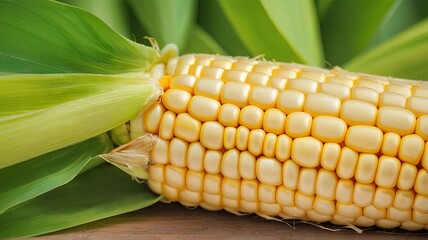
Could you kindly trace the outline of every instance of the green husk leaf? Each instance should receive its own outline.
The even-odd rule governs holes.
[[[183,53],[200,53],[217,54],[221,54],[225,55],[226,53],[224,49],[202,28],[198,25],[195,24],[191,31],[189,35],[189,39],[185,48],[184,49]]]
[[[242,41],[253,56],[260,55],[264,55],[268,59],[272,59],[284,61],[293,61],[318,66],[323,66],[323,57],[321,39],[317,23],[316,11],[315,6],[313,1],[305,0],[263,0],[259,1],[251,0],[237,0],[233,1],[221,0],[220,4],[227,18]]]
[[[330,7],[330,5],[336,0],[315,0],[315,2],[319,19],[324,19],[326,14],[327,14],[328,10]]]
[[[394,37],[373,49],[354,58],[343,66],[346,69],[352,71],[356,71],[380,75],[404,78],[428,80],[428,24],[428,17],[426,19]]]
[[[391,37],[410,27],[423,19],[428,16],[428,1],[424,0],[397,0],[391,8],[387,15],[385,17],[371,45],[372,47],[377,45],[387,40]]]
[[[86,223],[108,217],[132,211],[146,207],[158,201],[161,197],[152,193],[148,188],[146,184],[141,184],[131,181],[128,175],[115,167],[108,164],[104,164],[78,176],[74,180],[69,183],[22,204],[0,215],[0,237],[25,237],[38,235],[55,231]]]
[[[0,5],[0,72],[31,73],[68,73],[72,72],[114,74],[128,72],[139,72],[145,70],[157,61],[158,54],[155,49],[138,44],[128,40],[114,31],[99,19],[91,14],[81,9],[57,2],[46,0],[1,0]]]
[[[86,170],[96,166],[104,162],[102,159],[94,156],[111,151],[113,147],[107,135],[104,134],[85,141],[78,144],[54,151],[21,163],[0,170],[0,214],[10,208],[40,195],[65,184],[69,182],[80,173]]]
[[[384,0],[380,1],[364,0],[335,0],[327,5],[327,9],[322,11],[321,25],[321,29],[326,61],[330,64],[335,65],[341,65],[346,61],[358,54],[367,48],[373,39],[376,33],[395,0]]]
[[[129,24],[127,16],[127,11],[125,2],[122,0],[60,0],[63,2],[72,5],[80,7],[90,12],[101,19],[103,21],[114,30],[120,33],[120,34],[129,38],[130,37]]]
[[[155,38],[158,44],[162,47],[169,43],[174,43],[181,49],[185,44],[187,40],[188,34],[192,26],[196,16],[196,0],[182,0],[178,1],[174,0],[164,0],[160,1],[156,0],[147,0],[143,1],[137,0],[128,0],[132,9],[149,36]]]
[[[236,56],[249,56],[251,55],[244,45],[226,17],[217,0],[205,0],[199,2],[199,6],[198,23],[215,41],[219,43],[222,48],[229,54]]]
[[[11,75],[0,77],[0,118],[0,169],[90,138],[110,130],[134,117],[139,112],[157,99],[161,93],[159,85],[146,75],[125,74],[121,75],[67,74],[56,74],[46,75],[33,74],[29,75]]]

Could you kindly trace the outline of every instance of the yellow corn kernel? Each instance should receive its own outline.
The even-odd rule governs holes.
[[[235,82],[231,81],[224,84],[221,94],[220,101],[221,99],[222,104],[229,103],[233,104],[241,108],[246,106],[248,105],[249,93],[251,89],[251,85],[245,83]]]
[[[162,102],[167,109],[177,114],[179,113],[183,113],[187,112],[188,105],[191,98],[191,94],[188,92],[183,90],[177,89],[170,89],[166,91],[162,97]]]
[[[419,136],[425,141],[428,141],[428,115],[425,115],[418,117],[416,125],[415,133]]]
[[[307,195],[311,195],[315,194],[315,184],[317,176],[317,172],[315,169],[311,168],[302,168],[299,175],[299,179],[297,189],[300,193]]]
[[[344,120],[347,124],[351,126],[356,125],[375,125],[377,117],[377,108],[373,105],[369,103],[363,101],[355,100],[348,100],[343,103],[341,110],[340,118]]]
[[[424,97],[412,96],[407,99],[407,109],[411,111],[417,117],[428,115],[427,105],[428,103],[428,99],[426,95]]]
[[[291,153],[291,158],[299,165],[303,167],[316,167],[319,165],[321,153],[323,146],[322,142],[312,137],[302,137],[294,140],[292,144]]]
[[[245,82],[245,80],[247,76],[248,72],[246,71],[240,70],[236,70],[237,69],[233,70],[229,70],[224,72],[222,79],[225,82],[234,81],[241,82]]]
[[[231,104],[223,104],[220,108],[218,118],[219,122],[225,126],[230,127],[238,127],[239,118],[240,114],[240,108],[235,105]]]
[[[335,143],[324,143],[321,155],[320,163],[322,167],[323,168],[330,171],[334,171],[336,169],[340,156],[341,151],[341,147],[339,144]]]
[[[187,152],[187,165],[190,170],[197,171],[203,171],[204,167],[204,159],[206,152],[206,148],[199,142],[194,142],[189,145]]]
[[[241,183],[241,192],[240,194],[242,199],[252,202],[257,202],[258,200],[258,192],[259,182],[255,180],[247,180],[243,179]]]
[[[239,175],[244,179],[252,180],[256,178],[256,159],[254,155],[247,151],[244,151],[240,153],[239,158],[239,165],[238,167],[239,171]]]
[[[213,121],[209,121],[202,124],[200,132],[200,140],[202,145],[207,148],[215,150],[218,150],[222,149],[223,145],[223,139],[224,127],[220,123]]]
[[[221,162],[221,174],[226,177],[232,179],[240,179],[239,168],[238,170],[239,164],[239,151],[236,149],[231,149],[224,153]]]
[[[390,106],[404,108],[406,107],[406,96],[403,95],[398,93],[390,92],[387,91],[380,93],[379,106],[379,107],[386,106]]]
[[[186,160],[189,143],[179,138],[174,138],[170,141],[169,150],[169,157],[168,155],[171,164],[177,167],[186,167],[187,165],[187,158]]]
[[[190,115],[197,119],[201,121],[212,121],[217,120],[217,118],[221,105],[219,101],[213,99],[208,97],[195,95],[191,99],[188,106],[188,111]]]
[[[201,122],[198,120],[192,117],[190,114],[186,113],[180,113],[182,114],[178,114],[175,120],[174,127],[174,134],[175,136],[184,140],[188,142],[194,142],[199,140],[199,135],[201,127]]]
[[[376,208],[380,209],[384,208],[388,208],[392,206],[393,204],[394,199],[395,195],[395,190],[391,188],[387,188],[381,187],[378,186],[376,190],[373,202],[373,204]]]
[[[268,82],[269,78],[270,77],[266,74],[259,72],[251,72],[247,74],[246,81],[244,81],[248,84],[253,85],[261,85],[266,86]]]
[[[342,179],[350,179],[354,176],[359,156],[359,154],[355,151],[350,148],[346,147],[342,148],[336,170],[337,175]]]
[[[374,105],[374,106],[378,106],[379,102],[379,94],[377,91],[367,87],[353,87],[351,90],[351,99],[356,100],[367,102]]]
[[[318,82],[314,80],[310,79],[302,78],[297,78],[293,79],[289,79],[287,82],[285,90],[296,90],[301,92],[305,94],[317,92],[318,86]]]
[[[411,210],[413,206],[414,198],[414,192],[406,190],[400,190],[400,189],[396,191],[395,196],[393,202],[393,207],[403,210]]]
[[[366,154],[364,153],[359,155],[359,158],[357,163],[357,167],[355,173],[355,179],[360,183],[368,184],[373,182],[375,178],[376,174],[376,171],[378,163],[378,158],[376,155],[372,154]]]
[[[276,198],[276,202],[277,202],[283,206],[295,206],[295,200],[294,202],[295,196],[295,191],[287,188],[282,185],[278,187],[277,186]]]
[[[293,112],[287,116],[285,126],[285,133],[289,136],[293,138],[305,137],[310,135],[312,124],[312,118],[309,113],[303,112]]]
[[[263,146],[263,150],[262,152],[264,156],[270,157],[274,157],[275,155],[276,145],[277,139],[277,135],[276,135],[272,133],[267,133],[264,139]]]
[[[387,132],[384,136],[383,144],[382,145],[381,149],[381,153],[388,156],[395,156],[398,154],[400,142],[401,142],[401,138],[399,134],[391,132]]]
[[[283,165],[283,175],[282,173],[283,179],[283,185],[288,189],[292,190],[297,189],[299,173],[300,173],[300,166],[293,161],[291,160],[287,160]]]
[[[283,162],[289,159],[291,155],[291,153],[292,139],[288,136],[284,134],[282,134],[278,136],[276,143],[275,153],[275,157],[279,160]]]
[[[378,112],[378,116],[376,125],[384,132],[394,132],[402,136],[414,133],[416,122],[416,118],[414,114],[406,109],[394,107],[381,107]]]
[[[366,87],[374,90],[377,92],[383,92],[384,90],[384,86],[382,83],[368,79],[359,79],[354,81],[354,86],[362,87]]]
[[[336,97],[342,101],[342,102],[350,99],[350,88],[347,86],[339,83],[329,82],[324,82],[319,84],[319,90],[321,93],[325,93]]]
[[[371,126],[365,126],[360,125],[356,126],[353,126],[348,129],[345,140],[345,145],[359,152],[370,153],[375,153],[379,152],[382,145],[383,137],[383,132],[379,128]]]
[[[152,105],[144,112],[143,117],[143,119],[145,130],[146,131],[153,134],[158,134],[159,130],[159,126],[163,115],[165,112],[165,108],[162,104],[156,103]]]
[[[282,184],[282,174],[281,163],[277,160],[273,158],[263,157],[261,157],[257,159],[256,164],[256,175],[258,180],[262,183],[268,184],[276,186]]]
[[[254,86],[253,88],[252,86],[249,96],[249,103],[250,105],[254,105],[262,109],[262,110],[266,110],[275,107],[277,100],[278,90],[274,88],[267,86]]]
[[[198,172],[189,170],[188,172],[187,170],[186,181],[186,188],[191,191],[201,193],[203,189],[203,184],[205,173],[203,172]]]
[[[417,174],[417,170],[416,166],[413,165],[408,163],[403,163],[400,170],[399,177],[398,175],[397,187],[402,190],[408,190],[412,188],[413,188]]]
[[[222,152],[215,150],[207,150],[204,156],[203,163],[205,172],[212,174],[217,174],[221,172],[221,168],[222,158],[223,156]]]
[[[272,76],[269,79],[268,83],[267,85],[276,89],[280,90],[284,90],[287,82],[287,79],[282,77]]]
[[[194,84],[195,86],[196,81],[196,77],[191,75],[181,75],[179,76],[174,77],[170,80],[169,87],[169,88],[174,89],[179,89],[187,91],[191,94],[193,94]]]
[[[250,105],[248,105],[241,109],[239,117],[239,124],[246,127],[250,129],[258,129],[262,128],[263,122],[263,117],[264,113],[263,110],[256,106]]]
[[[316,116],[312,122],[312,126],[311,135],[316,138],[323,142],[328,143],[340,143],[344,141],[347,129],[347,124],[341,119],[336,117],[326,116]]]
[[[401,163],[400,162],[397,158],[386,156],[381,156],[379,160],[375,181],[377,185],[386,188],[391,188],[395,186],[398,180],[399,172],[401,167]]]
[[[264,130],[260,129],[255,129],[250,131],[248,143],[248,151],[252,154],[256,156],[257,156],[263,153],[263,145],[266,134]]]
[[[341,103],[340,99],[328,94],[322,93],[311,93],[307,94],[304,106],[304,111],[308,113],[313,117],[320,116],[332,116],[334,117],[339,116],[340,109],[341,105]]]
[[[220,80],[204,78],[201,78],[196,81],[194,89],[194,94],[208,97],[212,98],[218,101],[220,100],[220,95],[222,91],[224,84],[224,82]]]
[[[353,203],[358,207],[366,207],[372,205],[376,188],[374,184],[365,184],[359,183],[357,182],[354,187],[353,196]]]
[[[159,127],[159,137],[163,139],[168,140],[172,139],[174,135],[174,125],[176,117],[176,114],[170,111],[168,111],[164,113],[161,119]]]
[[[302,92],[294,90],[286,90],[280,92],[277,100],[276,107],[280,110],[284,112],[285,114],[289,114],[293,112],[298,112],[303,110],[303,108],[305,100],[305,96]]]

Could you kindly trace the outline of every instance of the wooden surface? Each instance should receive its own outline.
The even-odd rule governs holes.
[[[397,233],[391,232],[385,233],[384,231],[377,229],[366,230],[363,234],[359,234],[353,231],[348,229],[338,232],[333,232],[321,229],[317,227],[305,224],[298,224],[294,230],[284,223],[266,220],[254,215],[244,216],[236,216],[225,211],[211,212],[201,209],[188,209],[176,203],[171,204],[158,203],[150,207],[134,212],[102,220],[63,231],[35,238],[37,239],[142,239],[237,239],[324,239],[384,239],[388,240],[409,239],[428,239],[428,233]]]

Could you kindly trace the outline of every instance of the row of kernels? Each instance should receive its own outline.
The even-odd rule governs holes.
[[[394,190],[389,191],[392,196],[388,200],[381,191],[376,190],[371,186],[356,184],[351,193],[354,202],[342,202],[338,201],[335,206],[333,201],[328,200],[318,196],[307,195],[297,191],[287,189],[282,186],[276,187],[264,184],[254,180],[238,180],[223,178],[218,175],[206,175],[206,180],[203,173],[188,171],[186,173],[179,168],[173,167],[167,167],[175,177],[168,181],[160,193],[176,201],[178,200],[184,204],[190,206],[200,204],[201,200],[201,190],[208,191],[203,193],[206,197],[218,196],[216,201],[211,201],[214,199],[207,199],[212,206],[220,203],[219,199],[235,201],[234,207],[238,209],[239,205],[237,202],[240,198],[244,199],[247,203],[253,202],[252,207],[257,201],[261,201],[265,206],[260,211],[265,214],[277,215],[277,204],[288,209],[296,207],[304,211],[309,211],[313,209],[322,215],[331,215],[336,214],[342,217],[353,219],[363,216],[374,220],[386,218],[391,221],[413,221],[419,224],[427,224],[428,218],[427,209],[425,205],[428,198],[417,195],[413,204],[412,204],[414,196],[411,191],[404,191],[398,190],[395,195]],[[252,212],[257,211],[257,207],[247,208]],[[186,177],[186,182],[182,179]],[[225,203],[223,207],[228,207]],[[175,170],[177,174],[173,174]],[[415,209],[411,209],[412,205]],[[314,220],[309,216],[309,219]],[[150,186],[154,185],[149,183]]]
[[[369,88],[379,92],[383,91],[383,90],[396,92],[408,96],[412,94],[416,96],[427,96],[428,91],[426,87],[418,85],[412,86],[406,85],[402,83],[389,82],[386,80],[382,80],[364,77],[353,76],[330,75],[328,71],[308,69],[302,68],[302,66],[293,66],[289,64],[270,62],[266,62],[258,61],[246,58],[235,58],[227,56],[197,54],[199,55],[185,55],[178,58],[171,59],[168,64],[169,74],[172,74],[171,67],[179,65],[197,65],[217,67],[225,69],[236,69],[249,72],[257,72],[269,75],[278,76],[288,78],[295,78],[297,77],[311,79],[321,82],[336,82],[350,87],[357,86]]]
[[[402,161],[411,163],[417,165],[422,159],[425,147],[424,139],[415,134],[409,135],[402,138],[397,134],[391,133],[384,134],[378,128],[369,126],[352,126],[346,132],[346,126],[340,119],[327,116],[317,117],[311,122],[312,118],[305,113],[293,113],[288,116],[285,125],[285,133],[292,137],[300,137],[309,135],[312,128],[312,136],[325,142],[336,143],[340,143],[345,137],[345,144],[349,147],[357,151],[367,153],[377,153],[380,151],[384,154],[390,156],[397,156]],[[206,147],[212,149],[220,149],[224,147],[229,149],[235,147],[235,141],[237,149],[244,150],[248,149],[255,155],[265,154],[273,157],[273,151],[276,139],[269,133],[269,142],[265,142],[265,132],[260,129],[252,130],[251,135],[249,129],[241,126],[240,131],[236,131],[235,128],[224,128],[220,123],[213,121],[206,122],[201,127],[201,123],[186,113],[176,115],[168,111],[163,115],[159,124],[154,124],[160,126],[159,134],[162,139],[170,139],[174,136],[179,137],[189,142],[193,142],[201,139],[201,143]],[[313,153],[317,155],[321,150],[315,142]],[[160,108],[155,106],[153,111],[157,114]],[[316,139],[309,139],[308,143],[312,143]],[[302,116],[307,116],[309,122],[306,121]],[[305,165],[306,160],[298,161]],[[284,160],[280,153],[277,157]],[[329,126],[333,127],[331,132]],[[325,167],[329,168],[330,163]],[[156,133],[155,130],[150,133]],[[263,118],[258,117],[259,120]]]
[[[321,212],[317,206],[321,203],[313,204],[314,184],[315,180],[313,170],[301,171],[300,178],[305,179],[300,181],[310,181],[310,183],[305,182],[299,183],[296,192],[283,186],[276,187],[268,184],[260,183],[255,180],[241,180],[225,178],[217,174],[207,174],[200,172],[187,171],[183,168],[180,168],[170,165],[165,166],[165,177],[161,172],[157,178],[155,172],[163,171],[164,165],[153,165],[150,169],[152,176],[151,180],[156,182],[165,183],[177,189],[187,189],[198,192],[205,191],[212,194],[223,194],[226,198],[239,199],[241,195],[244,200],[251,201],[259,200],[268,203],[278,203],[285,206],[291,206],[295,204],[301,208],[307,210],[311,209],[313,205],[316,210]],[[358,184],[352,185],[352,181],[346,180],[339,180],[337,184],[336,193],[336,198],[339,206],[354,206],[354,208],[369,208],[372,206],[378,209],[395,208],[394,212],[403,211],[411,211],[413,208],[418,214],[427,218],[428,210],[427,205],[428,197],[418,194],[414,195],[412,191],[408,191],[388,189],[378,187],[375,191],[375,186],[371,184]],[[319,183],[317,183],[317,199],[328,203],[329,199],[318,193]],[[327,214],[327,210],[332,214],[332,209],[324,207],[324,214]],[[376,219],[372,214],[366,214],[368,217]],[[343,214],[339,214],[346,217],[353,217]],[[311,204],[305,203],[307,199]]]
[[[305,150],[307,153],[307,139],[304,139],[301,145],[297,138],[292,145],[291,152],[291,157],[296,164],[293,164],[288,161],[281,168],[281,164],[276,158],[261,157],[256,160],[253,154],[245,152],[240,152],[236,149],[229,150],[222,155],[221,152],[206,150],[201,144],[197,143],[190,144],[178,138],[173,138],[169,144],[165,144],[165,141],[160,141],[160,143],[155,145],[154,152],[162,152],[162,150],[169,153],[168,155],[163,154],[163,159],[154,158],[153,163],[166,162],[165,157],[176,167],[183,167],[187,166],[194,170],[205,170],[211,173],[218,173],[219,169],[223,175],[230,178],[237,179],[242,177],[252,179],[256,177],[262,182],[267,184],[276,185],[283,183],[290,188],[294,188],[297,182],[298,176],[291,172],[296,172],[296,168],[305,167],[317,167],[320,160],[320,156],[309,156],[305,155]],[[389,188],[396,186],[404,190],[411,189],[414,185],[417,192],[424,195],[428,195],[426,190],[423,187],[428,180],[428,173],[423,169],[418,173],[415,166],[406,163],[402,164],[397,158],[383,156],[377,161],[376,155],[363,154],[359,157],[358,153],[346,147],[341,150],[341,151],[335,171],[341,179],[349,179],[355,177],[359,181],[365,183],[370,183],[374,181],[378,186]],[[314,162],[305,161],[305,158],[312,159],[319,159]],[[316,152],[321,155],[322,145]]]
[[[231,103],[241,107],[248,105],[248,103],[258,106],[264,110],[275,107],[275,106],[287,114],[294,111],[308,111],[312,116],[325,115],[338,116],[340,110],[342,115],[348,119],[348,124],[365,124],[364,120],[369,124],[373,124],[376,118],[376,107],[360,98],[353,98],[354,101],[345,101],[342,111],[341,108],[341,102],[339,98],[327,93],[309,94],[306,101],[303,93],[288,90],[279,92],[275,88],[263,86],[256,86],[252,88],[247,84],[234,82],[226,85],[226,89],[222,92],[221,97],[222,103]],[[411,97],[407,99],[408,104],[406,104],[409,112],[399,107],[404,104],[381,104],[380,107],[389,106],[389,109],[402,109],[397,111],[408,112],[403,114],[408,115],[414,113],[416,118],[428,114],[428,110],[424,107],[428,104],[428,99],[421,97]],[[202,78],[198,80],[195,86],[195,93],[218,100],[223,86],[223,81]],[[180,76],[172,79],[171,86],[177,87],[178,89],[187,91],[192,94],[191,86],[195,79],[190,76]],[[187,102],[190,98],[189,94],[184,94],[180,99],[181,91],[171,95],[172,99],[167,104],[171,103],[171,107],[177,108],[177,111],[185,111],[187,106]],[[352,115],[357,108],[368,113],[368,115],[358,119],[353,120]],[[183,78],[188,78],[187,84],[177,86],[177,82],[182,81]],[[394,94],[385,92],[384,96],[390,96],[389,100],[385,97],[381,98],[390,101],[394,101],[390,99]],[[381,115],[391,114],[387,111]]]
[[[345,101],[342,106],[339,99],[327,94],[319,93],[309,94],[306,98],[302,93],[294,91],[285,91],[279,92],[275,89],[268,87],[259,86],[252,88],[249,85],[237,83],[233,83],[225,85],[223,90],[221,84],[210,84],[215,86],[211,88],[207,88],[205,84],[199,84],[205,87],[205,91],[198,91],[204,96],[194,96],[195,100],[186,90],[167,91],[163,98],[165,106],[169,109],[177,113],[184,112],[189,108],[192,113],[200,115],[201,119],[215,119],[219,109],[220,103],[214,99],[218,99],[221,90],[221,102],[233,104],[241,108],[249,104],[259,107],[259,109],[265,110],[276,107],[280,110],[287,114],[296,111],[304,111],[309,113],[313,116],[323,115],[336,116],[340,116],[349,125],[374,125],[375,123],[385,132],[391,131],[396,132],[402,135],[413,133],[418,125],[417,131],[427,135],[423,126],[428,124],[425,116],[421,115],[421,120],[417,123],[416,117],[411,111],[401,108],[388,106],[381,107],[378,112],[376,107],[363,101],[353,100]],[[203,106],[207,107],[207,113],[202,113],[199,111]],[[208,91],[214,92],[211,94],[207,94]],[[206,81],[211,83],[217,81]],[[396,125],[396,120],[400,123]],[[393,123],[391,119],[395,119]]]

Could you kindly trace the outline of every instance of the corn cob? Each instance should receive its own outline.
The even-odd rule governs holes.
[[[408,230],[428,229],[428,86],[425,82],[395,79],[347,72],[337,68],[329,70],[300,65],[254,60],[249,58],[191,54],[170,59],[166,65],[159,64],[155,72],[165,91],[159,102],[154,104],[138,119],[134,121],[134,128],[145,128],[137,134],[149,133],[157,136],[150,157],[148,168],[148,185],[155,192],[187,206],[200,206],[209,210],[227,210],[233,212],[255,213],[267,217],[275,216],[285,219],[297,219],[316,222],[331,222],[338,225],[375,226],[387,229],[399,227]]]

